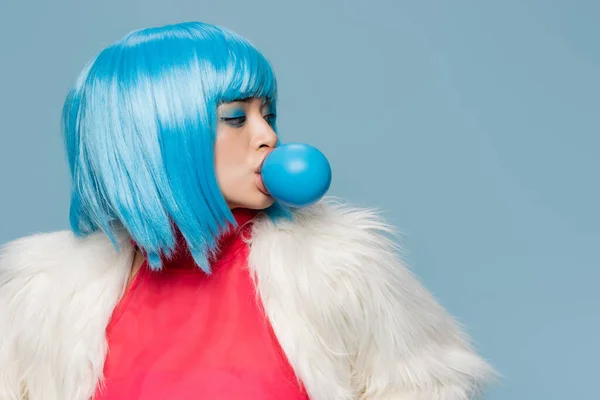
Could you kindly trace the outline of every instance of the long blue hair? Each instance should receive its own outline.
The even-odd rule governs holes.
[[[115,229],[124,227],[136,243],[147,255],[151,268],[160,270],[162,257],[171,255],[176,246],[177,230],[181,233],[197,264],[206,272],[210,272],[209,261],[216,250],[218,238],[235,220],[218,186],[214,169],[214,147],[218,105],[223,102],[252,97],[267,98],[276,106],[277,88],[275,75],[268,60],[246,39],[224,28],[200,22],[188,22],[134,31],[95,56],[85,67],[67,97],[63,108],[62,123],[72,185],[71,192],[70,222],[73,232],[80,238],[102,229],[116,246]],[[269,212],[282,214],[282,207],[276,204]]]

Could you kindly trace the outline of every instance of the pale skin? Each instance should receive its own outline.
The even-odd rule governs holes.
[[[250,98],[221,104],[217,109],[217,116],[218,120],[214,152],[215,156],[215,172],[219,187],[227,203],[231,209],[244,208],[259,210],[267,208],[273,204],[274,199],[266,193],[260,174],[260,170],[262,163],[266,157],[275,147],[277,143],[277,136],[272,127],[275,116],[272,112],[269,104],[260,98]],[[144,254],[137,250],[132,265],[128,286],[139,271],[145,260]]]

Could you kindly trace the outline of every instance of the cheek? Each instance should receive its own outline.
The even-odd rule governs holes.
[[[221,139],[217,138],[215,145],[214,151],[215,165],[215,170],[218,174],[226,165],[227,161],[227,142],[225,139]]]
[[[247,155],[246,148],[239,138],[234,135],[222,134],[216,138],[214,151],[215,155],[215,173],[220,186],[224,190],[230,190],[239,184],[239,179],[247,174],[248,170],[246,159]]]
[[[215,169],[220,169],[222,170],[227,167],[232,165],[238,155],[238,146],[235,140],[234,136],[225,130],[224,132],[219,132],[215,140],[215,146],[214,150],[215,158]]]

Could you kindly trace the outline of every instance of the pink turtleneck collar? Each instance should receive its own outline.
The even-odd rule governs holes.
[[[228,229],[217,241],[217,253],[211,263],[219,259],[220,255],[224,253],[229,245],[235,240],[238,235],[247,229],[248,225],[257,215],[261,211],[244,208],[238,208],[231,210],[236,222],[236,227],[230,224]],[[185,269],[189,268],[190,264],[197,267],[193,261],[191,254],[187,248],[187,244],[181,233],[177,230],[175,234],[177,245],[171,257],[163,257],[162,264],[162,269]],[[137,248],[139,248],[136,243],[132,238],[131,243]]]

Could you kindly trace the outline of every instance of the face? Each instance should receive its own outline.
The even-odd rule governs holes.
[[[263,99],[257,98],[220,104],[217,110],[218,125],[216,130],[215,153],[215,172],[220,189],[231,209],[237,208],[264,209],[272,205],[274,201],[264,188],[260,174],[260,169],[263,161],[270,151],[274,149],[277,143],[277,136],[272,127],[275,117],[272,106]]]

